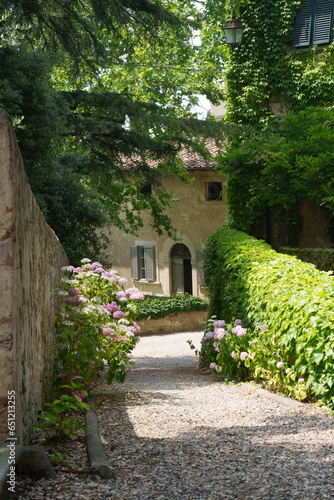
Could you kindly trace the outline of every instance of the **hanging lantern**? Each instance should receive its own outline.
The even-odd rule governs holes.
[[[225,25],[223,29],[225,33],[226,38],[226,42],[231,45],[233,45],[241,43],[244,29],[244,25],[242,24],[240,20],[236,19],[233,16],[232,20],[228,21]]]

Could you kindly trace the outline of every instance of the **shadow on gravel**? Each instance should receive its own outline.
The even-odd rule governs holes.
[[[105,441],[105,452],[117,475],[115,480],[104,480],[97,478],[64,478],[60,474],[55,481],[43,480],[48,487],[56,488],[57,493],[51,498],[104,500],[108,499],[145,500],[214,500],[218,499],[267,500],[332,500],[334,496],[334,450],[331,426],[333,420],[326,415],[309,415],[298,410],[267,416],[265,421],[249,426],[243,425],[241,413],[234,424],[223,426],[224,412],[216,415],[211,413],[201,426],[190,419],[196,418],[196,410],[188,417],[186,408],[178,406],[177,396],[171,393],[131,390],[122,386],[119,390],[107,386],[97,395],[96,410],[99,420],[100,431]],[[179,418],[179,432],[164,438],[169,416],[172,425]],[[35,495],[32,484],[19,498],[26,499],[48,498]],[[136,412],[138,406],[144,421],[136,421],[136,431],[131,421],[131,413]],[[151,434],[150,420],[155,420],[153,430],[155,437],[146,437],[145,434]],[[160,406],[167,403],[171,409],[168,415]],[[157,419],[161,426],[161,435],[157,434]]]
[[[324,427],[331,428],[329,416],[302,415],[299,411],[277,416],[268,416],[266,423],[256,426],[239,426],[215,428],[215,423],[209,421],[171,438],[146,438],[137,435],[128,414],[132,407],[139,405],[152,405],[159,418],[159,403],[174,401],[172,395],[134,391],[120,391],[111,395],[100,394],[98,411],[102,434],[109,442],[105,452],[118,473],[117,481],[109,487],[109,495],[101,498],[128,498],[132,500],[167,499],[237,499],[250,500],[265,499],[276,500],[301,499],[306,500],[313,499],[322,500],[334,498],[334,449],[333,442],[328,442],[320,435]],[[309,432],[320,437],[310,443]],[[117,434],[117,423],[122,420],[122,432]]]

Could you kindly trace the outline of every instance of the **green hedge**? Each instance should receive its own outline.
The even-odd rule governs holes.
[[[279,249],[279,252],[289,255],[295,256],[302,261],[314,264],[319,270],[326,271],[334,271],[334,249],[324,248],[326,249],[312,248],[295,248],[283,247]]]
[[[314,265],[299,261],[294,257],[277,253],[268,245],[250,236],[224,226],[216,231],[208,240],[204,256],[204,275],[211,294],[211,314],[215,314],[221,319],[229,321],[233,318],[242,318],[245,327],[257,328],[265,324],[271,334],[272,352],[280,350],[286,361],[297,372],[306,379],[306,388],[324,404],[334,408],[334,280],[330,273],[317,270]]]
[[[144,301],[139,304],[139,312],[140,310],[138,320],[147,318],[152,319],[159,319],[171,314],[182,312],[201,311],[209,310],[209,304],[201,298],[192,296],[186,293],[185,294],[171,297],[147,297]]]

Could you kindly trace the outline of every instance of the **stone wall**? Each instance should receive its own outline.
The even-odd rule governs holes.
[[[171,333],[176,332],[181,332],[203,330],[204,332],[204,324],[208,317],[208,311],[194,311],[190,312],[185,312],[174,314],[172,314],[160,319],[144,319],[137,322],[141,329],[140,336]]]
[[[68,259],[56,235],[46,222],[31,191],[24,169],[23,161],[18,147],[10,118],[4,111],[0,110],[0,443],[8,437],[7,424],[7,391],[16,390],[16,435],[18,444],[27,444],[31,430],[30,423],[36,421],[37,412],[41,407],[49,382],[49,359],[47,345],[54,339],[53,319],[56,297],[52,295],[61,277],[61,267],[68,264]]]

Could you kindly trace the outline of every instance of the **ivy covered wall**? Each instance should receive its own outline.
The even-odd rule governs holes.
[[[323,215],[318,221],[319,234],[315,236],[312,246],[317,246],[325,231],[328,239],[322,246],[330,246],[334,239],[334,126],[334,43],[312,45],[295,48],[295,24],[296,14],[306,2],[318,8],[320,0],[240,0],[239,16],[245,27],[243,40],[240,45],[228,48],[229,57],[225,73],[227,110],[226,120],[239,125],[237,133],[230,136],[226,152],[220,157],[220,166],[227,179],[227,195],[231,226],[235,228],[265,239],[275,246],[285,245],[304,246],[302,233],[309,223],[302,213],[301,207],[305,202]],[[324,0],[329,7],[334,14],[334,0]],[[273,235],[278,238],[274,242]]]
[[[256,124],[263,121],[270,110],[269,104],[281,103],[280,112],[284,109],[296,111],[309,106],[327,105],[334,102],[334,43],[294,49],[294,36],[296,12],[301,8],[303,2],[299,0],[240,0],[240,18],[245,26],[243,40],[240,45],[230,48],[229,59],[226,75],[227,119],[235,123]]]

